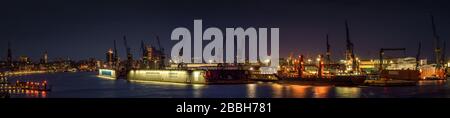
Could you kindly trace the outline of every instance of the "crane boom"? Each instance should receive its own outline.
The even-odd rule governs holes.
[[[439,69],[442,65],[443,59],[440,57],[442,57],[441,53],[442,49],[440,47],[440,43],[441,43],[439,39],[439,36],[438,36],[434,20],[434,16],[430,13],[431,24],[432,29],[433,37],[435,41],[435,50],[434,48],[435,56],[436,65]]]
[[[124,43],[125,49],[126,47],[127,58],[128,60],[132,60],[132,56],[131,53],[130,48],[127,43],[126,36],[123,36]]]
[[[330,35],[326,34],[326,54],[327,58],[326,56],[327,60],[327,64],[330,64],[331,62],[331,56],[330,58],[331,54],[331,51],[329,41],[329,36]]]
[[[418,51],[416,57],[416,65],[415,69],[418,70],[419,70],[419,60],[421,52],[421,42],[419,42]]]
[[[133,60],[132,55],[130,49],[130,48],[127,43],[126,36],[123,37],[124,43],[124,47],[125,45],[127,55],[127,59],[125,67],[125,76],[132,68],[132,62]]]
[[[163,51],[164,50],[161,45],[160,42],[159,36],[156,36],[158,47],[160,51]]]
[[[114,67],[117,67],[118,65],[118,61],[119,61],[118,57],[118,53],[116,44],[116,40],[114,40],[114,57],[113,61]]]

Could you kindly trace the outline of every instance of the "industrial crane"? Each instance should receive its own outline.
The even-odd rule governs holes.
[[[124,34],[123,39],[124,41],[124,45],[126,49],[127,56],[127,60],[125,69],[127,69],[124,71],[129,72],[127,71],[131,70],[132,62],[133,60],[132,55],[130,51],[130,48],[127,43],[126,37]]]
[[[419,70],[419,60],[421,52],[421,43],[419,42],[417,55],[416,56],[416,64],[415,69],[418,70]]]
[[[159,68],[164,67],[165,59],[164,48],[162,48],[160,41],[159,36],[156,36],[157,42],[159,48],[160,56],[161,60],[160,58]]]
[[[444,57],[445,53],[442,53],[443,49],[440,47],[442,42],[441,43],[440,38],[437,33],[436,26],[434,20],[434,16],[430,13],[431,22],[432,28],[433,38],[435,41],[435,50],[434,48],[435,55],[436,67],[439,68],[443,67],[444,61],[445,60]],[[444,49],[445,47],[445,41],[444,43]]]
[[[117,69],[118,65],[119,65],[118,52],[117,51],[116,40],[114,40],[114,55],[113,64],[115,69]]]
[[[160,42],[159,36],[156,36],[158,47],[160,51],[164,51],[164,50],[161,45]]]
[[[351,41],[350,39],[350,35],[348,22],[349,21],[345,20],[345,24],[346,36],[346,60],[350,60],[352,61],[352,65],[351,66],[353,71],[358,71],[358,67],[356,58],[354,52],[354,45]]]

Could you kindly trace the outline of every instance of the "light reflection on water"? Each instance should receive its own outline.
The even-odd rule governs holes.
[[[335,97],[344,98],[359,98],[360,96],[360,89],[356,87],[339,87],[338,89],[337,87],[335,91],[337,96]]]
[[[256,84],[248,84],[246,85],[247,87],[247,98],[256,98],[257,94],[256,96]]]
[[[15,89],[11,90],[1,90],[0,92],[4,92],[15,95],[21,95],[21,97],[30,98],[47,98],[47,93],[49,92],[45,91],[32,90],[18,89]]]
[[[54,74],[49,74],[29,75],[17,78],[13,78],[9,81],[14,81],[17,79],[24,79],[47,80],[53,86],[51,92],[42,93],[36,92],[14,93],[12,97],[34,97],[38,98],[42,97],[53,98],[357,98],[402,97],[406,98],[413,97],[450,97],[450,90],[448,81],[423,81],[419,82],[418,86],[406,87],[346,87],[324,86],[314,86],[302,85],[282,84],[267,82],[260,82],[252,84],[222,85],[195,85],[175,83],[136,81],[128,82],[124,80],[114,80],[99,78],[93,73],[58,73]]]
[[[294,85],[290,85],[289,88],[289,89],[291,93],[289,93],[293,96],[291,97],[299,98],[303,98],[307,97],[307,90],[308,92],[311,88],[312,87],[308,86]]]

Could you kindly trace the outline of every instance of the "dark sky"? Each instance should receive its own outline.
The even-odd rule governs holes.
[[[113,40],[118,40],[119,52],[121,57],[125,55],[122,40],[122,35],[127,35],[129,43],[136,58],[139,53],[141,39],[149,43],[156,44],[155,36],[159,35],[167,53],[176,42],[170,40],[170,34],[175,27],[189,27],[193,33],[193,19],[203,19],[203,25],[204,29],[211,26],[219,27],[223,30],[228,27],[280,27],[280,50],[281,56],[287,56],[290,52],[314,55],[325,52],[325,35],[329,33],[334,58],[342,58],[345,47],[345,30],[344,23],[345,19],[349,19],[351,39],[355,45],[356,54],[363,57],[376,57],[379,48],[387,48],[402,47],[407,48],[406,56],[414,56],[417,51],[418,42],[422,41],[424,57],[432,58],[433,45],[429,14],[430,12],[434,14],[438,32],[442,41],[450,38],[450,4],[444,0],[372,0],[368,1],[358,0],[343,1],[339,0],[293,0],[289,1],[277,0],[255,0],[245,1],[241,0],[219,1],[185,1],[163,0],[141,1],[126,0],[122,1],[108,0],[101,1],[95,0],[84,1],[80,0],[71,1],[69,0],[41,1],[31,0],[0,1],[0,53],[3,60],[6,56],[6,48],[8,40],[12,42],[14,56],[27,55],[36,60],[47,49],[50,58],[59,57],[69,57],[73,59],[84,59],[90,57],[103,59],[105,51],[113,46]]]

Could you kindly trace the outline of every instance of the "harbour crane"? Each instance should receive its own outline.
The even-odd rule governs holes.
[[[354,50],[354,44],[351,42],[350,37],[348,21],[346,20],[345,19],[345,23],[346,37],[346,60],[351,60],[352,62],[352,66],[351,64],[352,71],[356,71],[360,70],[358,68],[357,61],[355,57]]]
[[[132,55],[130,49],[129,45],[128,47],[126,36],[123,37],[124,43],[124,45],[126,49],[127,59],[128,60],[133,60]]]
[[[127,43],[126,37],[124,34],[123,38],[124,42],[124,45],[126,49],[127,59],[125,68],[126,74],[130,69],[131,71],[132,65],[133,58],[131,53],[130,48]]]
[[[118,53],[116,44],[116,40],[114,40],[114,55],[113,64],[115,69],[117,69],[117,68],[119,64]]]
[[[416,56],[416,64],[415,69],[418,70],[419,70],[419,60],[421,52],[421,42],[419,42],[417,55]]]
[[[146,49],[148,48],[144,42],[145,41],[141,40],[141,44],[142,58],[142,65],[144,68],[148,68],[150,59],[150,55],[148,50]]]
[[[160,41],[159,36],[156,36],[156,38],[159,49],[160,54],[158,55],[160,55],[160,59],[159,68],[160,68],[164,67],[165,63],[165,56],[164,49],[161,45]]]
[[[164,47],[163,49],[162,46],[161,47],[159,36],[156,36],[158,46],[159,50],[163,52],[164,51]]]
[[[331,51],[329,41],[329,36],[330,35],[326,34],[326,52],[327,64],[331,64]]]
[[[430,13],[431,24],[433,36],[433,38],[435,42],[434,45],[435,43],[435,50],[434,48],[435,56],[436,66],[437,68],[441,68],[443,64],[444,60],[442,57],[444,57],[444,54],[442,54],[442,50],[440,46],[441,46],[441,42],[437,33],[437,32],[434,20],[434,16]]]

